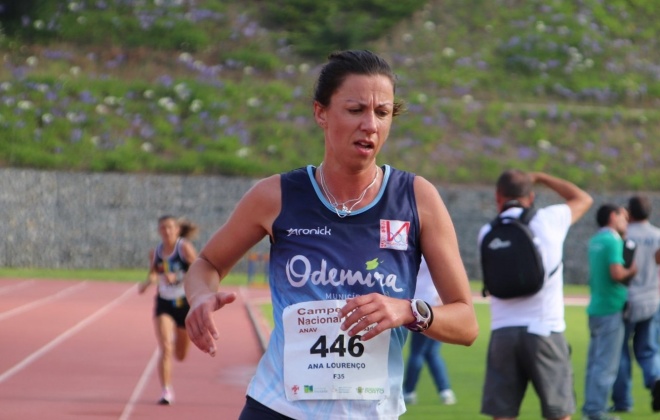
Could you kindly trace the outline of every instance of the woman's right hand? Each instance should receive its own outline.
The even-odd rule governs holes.
[[[190,302],[191,307],[185,321],[187,332],[191,340],[200,350],[215,357],[216,349],[215,341],[219,339],[218,332],[212,317],[213,312],[217,311],[226,305],[233,302],[237,297],[236,293],[219,292],[217,293],[208,293],[197,295],[192,303]]]

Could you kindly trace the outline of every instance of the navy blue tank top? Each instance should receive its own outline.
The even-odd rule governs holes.
[[[398,170],[384,165],[384,182],[375,200],[367,206],[341,218],[324,196],[314,178],[315,168],[310,165],[281,175],[282,201],[281,213],[274,222],[270,259],[271,290],[275,299],[282,299],[281,303],[284,307],[293,303],[310,300],[344,299],[374,292],[398,298],[412,298],[421,259],[419,243],[419,222],[413,188],[414,174]]]
[[[377,197],[367,206],[343,217],[339,216],[324,196],[314,178],[316,167],[308,166],[281,175],[282,204],[280,213],[273,223],[273,236],[271,245],[269,281],[273,306],[274,326],[267,349],[248,388],[248,395],[275,410],[291,417],[304,418],[396,418],[405,411],[401,390],[404,372],[402,351],[408,331],[402,327],[392,329],[390,337],[388,365],[390,396],[387,400],[338,400],[290,401],[285,397],[283,364],[285,339],[282,315],[285,308],[296,303],[321,300],[341,300],[373,292],[399,298],[413,298],[421,257],[419,238],[419,222],[413,188],[414,175],[385,166],[383,182]]]

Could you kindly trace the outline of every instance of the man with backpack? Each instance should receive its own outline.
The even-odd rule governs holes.
[[[512,169],[502,173],[496,183],[496,203],[499,215],[513,232],[500,228],[498,219],[483,226],[480,230],[478,240],[482,254],[482,266],[485,283],[485,292],[499,290],[498,297],[491,293],[491,334],[488,351],[486,375],[482,398],[481,413],[497,419],[517,418],[528,382],[532,382],[541,402],[542,416],[547,419],[568,420],[576,408],[569,348],[564,336],[566,326],[564,318],[562,257],[564,241],[570,227],[588,211],[593,201],[590,195],[571,182],[540,172],[528,172]],[[563,203],[532,210],[535,198],[534,188],[537,184],[547,187],[563,199]],[[537,251],[542,267],[529,262]],[[502,285],[502,280],[511,278],[515,285]],[[542,272],[542,278],[525,281],[528,276],[536,276]],[[490,231],[497,229],[501,234],[488,236]],[[511,255],[498,258],[500,251]],[[530,232],[525,233],[521,227],[528,227]],[[520,286],[521,292],[516,292],[516,284]],[[518,262],[512,255],[520,255]]]

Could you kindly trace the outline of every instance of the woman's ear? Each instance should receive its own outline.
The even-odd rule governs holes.
[[[314,116],[317,123],[321,128],[326,128],[327,124],[326,117],[326,110],[324,106],[322,105],[317,101],[315,101],[314,104]]]

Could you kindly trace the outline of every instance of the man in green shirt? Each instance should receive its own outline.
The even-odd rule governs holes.
[[[626,233],[628,214],[623,207],[605,203],[597,211],[596,219],[600,229],[590,240],[588,245],[589,267],[589,281],[591,298],[587,311],[589,319],[590,339],[585,382],[585,400],[582,411],[587,420],[614,420],[619,418],[608,414],[607,401],[617,374],[624,334],[623,312],[628,293],[624,282],[636,274],[637,270],[635,263],[629,268],[624,267],[622,234]]]

